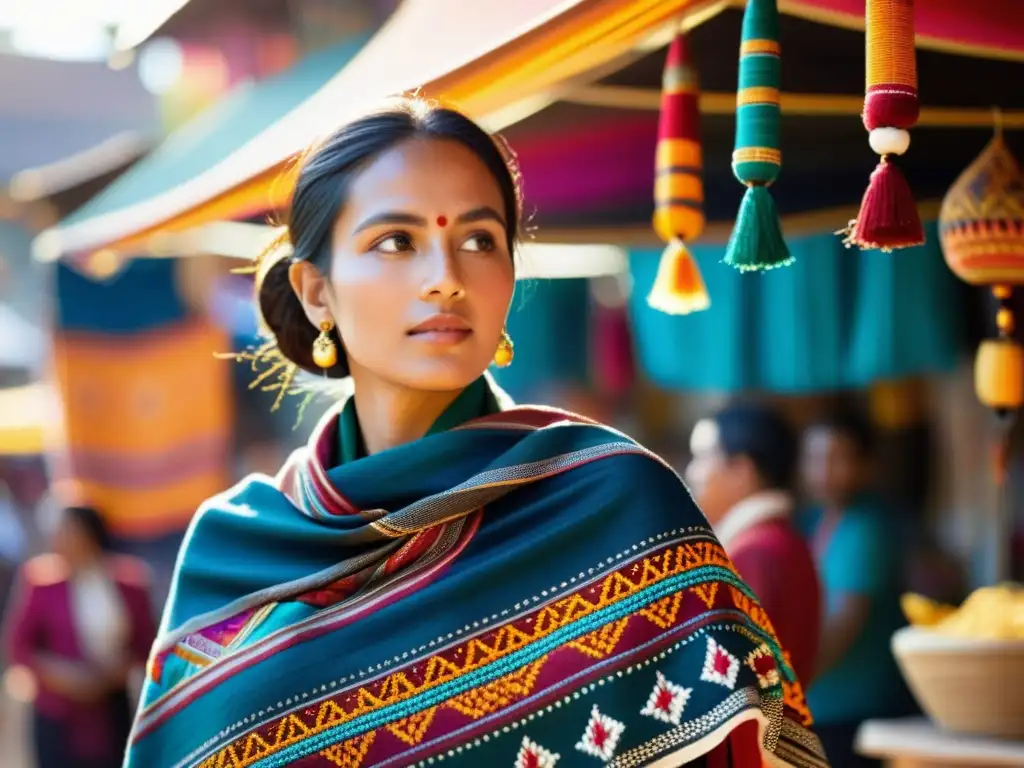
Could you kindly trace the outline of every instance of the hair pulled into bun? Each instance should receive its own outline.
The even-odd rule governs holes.
[[[304,371],[333,378],[343,378],[349,375],[347,359],[336,328],[332,328],[330,334],[338,349],[338,359],[335,365],[325,371],[313,362],[313,344],[321,331],[308,320],[304,309],[289,280],[289,268],[296,260],[287,244],[290,235],[286,229],[273,243],[261,261],[255,280],[255,291],[260,319],[265,332],[273,336],[278,351],[285,359]]]
[[[519,233],[521,198],[518,169],[510,149],[461,113],[414,99],[404,99],[379,112],[372,113],[341,128],[308,154],[298,175],[287,219],[287,225],[261,256],[256,269],[255,293],[264,330],[275,338],[278,353],[300,369],[331,378],[345,378],[350,372],[344,345],[336,327],[329,332],[338,349],[338,362],[326,371],[313,362],[313,345],[321,330],[311,323],[289,280],[289,266],[299,261],[307,261],[325,274],[330,273],[333,227],[346,201],[352,182],[359,172],[381,154],[406,141],[423,138],[458,142],[470,150],[482,161],[500,187],[504,203],[509,252],[513,254]]]

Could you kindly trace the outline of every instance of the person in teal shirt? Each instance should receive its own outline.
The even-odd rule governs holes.
[[[808,703],[833,766],[857,766],[878,764],[855,755],[853,743],[857,728],[867,718],[903,716],[911,709],[907,691],[890,649],[890,637],[903,623],[898,601],[902,574],[899,539],[894,520],[887,514],[884,503],[869,490],[875,441],[868,421],[853,413],[836,413],[814,424],[805,433],[802,473],[806,490],[816,506],[804,512],[802,525],[813,549],[825,598],[824,619],[816,673],[808,692]]]

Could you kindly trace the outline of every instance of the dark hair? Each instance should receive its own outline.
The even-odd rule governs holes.
[[[109,551],[111,547],[111,539],[109,531],[100,513],[95,508],[84,506],[72,506],[64,508],[64,515],[75,522],[86,534],[101,551]]]
[[[288,269],[292,262],[306,260],[327,272],[332,251],[331,234],[354,177],[379,155],[408,140],[424,138],[457,142],[470,150],[482,161],[499,185],[504,203],[509,252],[513,252],[519,235],[520,207],[519,177],[511,151],[474,122],[458,112],[413,99],[404,99],[397,105],[354,121],[339,130],[311,152],[300,170],[292,198],[288,220],[287,237],[292,247],[292,255],[268,265],[257,274],[258,305],[264,325],[274,335],[280,353],[300,368],[315,373],[324,373],[312,360],[312,345],[320,331],[311,324],[289,282]],[[331,332],[339,349],[338,363],[325,372],[329,378],[342,378],[349,374],[348,363],[336,329]]]
[[[797,435],[785,418],[774,409],[765,404],[739,402],[727,406],[714,416],[721,448],[728,457],[744,455],[751,460],[764,483],[770,488],[788,489],[793,481],[799,454]]]
[[[851,408],[841,408],[827,411],[824,415],[812,422],[810,428],[824,429],[846,438],[852,443],[862,458],[869,458],[873,456],[876,449],[877,440],[875,430],[869,418],[859,411]]]

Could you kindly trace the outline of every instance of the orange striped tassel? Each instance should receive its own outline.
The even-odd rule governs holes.
[[[654,197],[655,209],[653,223],[656,232],[668,245],[661,258],[656,279],[648,296],[648,306],[668,314],[685,314],[709,308],[710,300],[697,264],[684,243],[698,238],[704,227],[702,171],[702,154],[699,131],[699,87],[695,70],[690,64],[684,33],[678,33],[671,43],[664,69],[657,149]]]

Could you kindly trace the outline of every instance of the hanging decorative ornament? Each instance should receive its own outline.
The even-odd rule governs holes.
[[[1024,179],[1019,165],[1005,144],[997,112],[995,135],[979,156],[961,175],[946,194],[940,210],[939,231],[943,253],[950,268],[961,280],[973,285],[990,286],[1000,306],[996,314],[997,338],[984,341],[979,349],[975,369],[976,392],[983,404],[1001,414],[1016,412],[1024,402],[1024,350],[1013,337],[1015,318],[1009,303],[1013,287],[1024,284]]]
[[[679,315],[708,309],[710,301],[699,267],[686,245],[700,236],[705,223],[703,208],[702,159],[699,117],[699,86],[697,74],[690,61],[685,33],[680,30],[671,42],[664,66],[656,159],[654,198],[655,208],[653,223],[656,232],[668,245],[662,256],[656,279],[648,298],[649,306],[665,313]]]
[[[866,0],[866,90],[862,122],[869,133],[870,147],[882,158],[873,173],[863,197],[858,217],[843,231],[845,245],[885,251],[924,244],[923,228],[908,182],[894,160],[906,152],[910,144],[909,129],[918,121],[919,112],[914,35],[914,0]]]
[[[768,188],[776,179],[781,168],[780,123],[781,48],[779,42],[779,20],[776,0],[748,0],[743,16],[737,93],[736,130],[732,166],[735,177],[747,187],[723,261],[741,271],[763,270],[789,265],[793,260],[783,237],[776,207]]]

